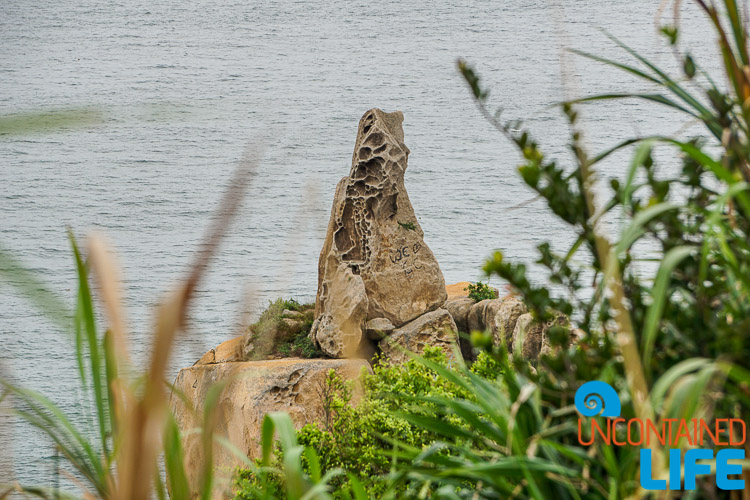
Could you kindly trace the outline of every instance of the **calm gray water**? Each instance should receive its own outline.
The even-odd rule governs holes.
[[[547,238],[562,246],[570,235],[538,202],[509,210],[532,196],[515,172],[517,153],[482,120],[454,66],[457,56],[474,63],[508,118],[524,118],[552,154],[567,159],[565,124],[552,103],[589,93],[649,89],[618,72],[564,53],[570,46],[621,59],[626,57],[598,30],[602,27],[667,67],[675,67],[672,55],[654,29],[657,1],[568,2],[535,0],[456,2],[410,1],[195,1],[7,0],[0,3],[0,114],[93,105],[103,113],[102,123],[81,130],[0,138],[0,240],[72,305],[77,283],[64,228],[71,226],[81,238],[92,229],[106,233],[116,248],[124,272],[134,360],[143,361],[148,350],[151,313],[165,291],[182,278],[221,194],[249,142],[263,143],[266,150],[235,225],[230,229],[192,311],[192,336],[179,340],[170,376],[237,331],[245,314],[277,296],[311,299],[316,291],[317,258],[324,237],[335,184],[348,170],[359,117],[370,107],[404,111],[406,141],[412,152],[405,180],[412,203],[448,282],[481,278],[481,260],[498,247],[510,257],[531,261],[536,245]],[[86,427],[69,341],[5,282],[0,283],[0,366],[13,378],[50,395]],[[682,119],[662,108],[637,102],[617,102],[583,109],[588,145],[597,151],[635,133],[675,133]],[[0,437],[0,481],[12,474],[26,483],[51,481],[53,447],[35,431],[0,416],[7,435]],[[697,56],[713,53],[713,40],[693,4],[683,7],[683,24],[692,30],[684,41]],[[603,177],[618,175],[629,158],[625,152],[604,166]]]

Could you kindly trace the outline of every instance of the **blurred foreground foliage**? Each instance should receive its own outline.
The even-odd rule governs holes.
[[[335,487],[340,498],[629,498],[653,495],[639,488],[639,448],[579,445],[573,399],[576,389],[589,380],[607,381],[620,394],[623,418],[750,419],[750,61],[745,15],[733,0],[716,5],[697,0],[693,3],[711,19],[720,48],[724,74],[712,78],[692,56],[679,53],[680,26],[664,25],[662,32],[678,57],[683,74],[671,75],[614,38],[633,62],[625,63],[579,53],[649,83],[652,93],[596,95],[562,105],[571,128],[572,164],[557,164],[520,124],[488,109],[488,92],[475,71],[464,61],[458,63],[484,117],[519,150],[521,179],[573,233],[574,245],[558,250],[549,243],[540,244],[538,264],[548,270],[550,287],[535,286],[528,280],[526,265],[508,261],[498,251],[485,264],[485,272],[505,279],[541,322],[564,312],[583,336],[576,346],[563,348],[568,332],[561,328],[549,334],[556,355],[540,359],[534,366],[475,335],[481,359],[470,368],[428,350],[424,357],[396,367],[381,366],[366,380],[364,397],[357,409],[349,406],[350,388],[332,376],[325,386],[327,421],[295,433],[289,418],[278,413],[267,417],[262,434],[263,458],[238,474],[240,498],[311,498],[328,496]],[[141,498],[166,495],[156,458],[163,453],[167,481],[175,498],[208,497],[215,491],[210,459],[196,489],[185,479],[179,435],[165,404],[161,376],[175,332],[182,329],[185,307],[198,277],[189,278],[162,310],[150,372],[141,378],[122,376],[119,317],[111,295],[104,300],[111,326],[105,336],[95,329],[85,261],[76,250],[80,286],[75,331],[81,380],[94,395],[100,433],[91,440],[78,432],[55,406],[42,396],[4,382],[4,388],[21,402],[15,412],[50,436],[76,470],[86,478],[87,493],[104,498]],[[585,150],[574,107],[590,101],[634,98],[669,107],[704,126],[706,133],[692,138],[654,137],[628,139],[595,156]],[[621,179],[611,182],[609,195],[594,197],[598,165],[613,152],[635,144],[633,157]],[[687,498],[740,498],[740,492],[718,491],[713,475],[700,477],[699,489],[683,493]],[[652,443],[654,478],[667,478],[665,450]],[[679,169],[662,168],[655,162],[655,149],[664,150],[679,162]],[[202,433],[208,446],[212,443],[210,397]],[[617,224],[616,237],[603,235],[603,220]],[[109,279],[105,266],[98,268],[105,296]],[[37,300],[46,311],[57,307],[55,301]],[[750,487],[750,468],[746,459],[744,480]],[[273,449],[274,431],[279,435],[280,447]]]
[[[323,476],[311,476],[303,471],[303,451],[308,464],[316,461],[315,451],[299,446],[291,418],[282,412],[265,415],[260,441],[265,459],[256,465],[224,438],[214,433],[221,392],[231,380],[221,380],[208,390],[204,406],[196,408],[165,381],[166,369],[176,337],[186,330],[188,308],[226,229],[235,213],[256,161],[250,159],[242,164],[221,203],[218,215],[185,278],[158,306],[149,359],[143,372],[131,364],[128,347],[129,337],[121,294],[119,268],[104,238],[92,234],[84,251],[69,231],[78,279],[76,310],[69,311],[64,301],[51,292],[7,250],[0,248],[0,273],[46,315],[58,329],[71,333],[72,346],[75,350],[76,370],[84,396],[77,411],[92,416],[93,425],[76,425],[75,420],[44,394],[22,387],[9,378],[0,378],[0,404],[10,400],[10,412],[47,436],[66,463],[61,470],[76,486],[78,491],[65,491],[43,484],[22,484],[0,477],[0,499],[15,493],[50,499],[66,498],[141,499],[149,498],[204,499],[228,495],[231,483],[214,469],[211,457],[214,445],[225,447],[259,475],[270,473],[284,478],[282,490],[291,498],[329,498],[328,480],[343,472],[331,469]],[[202,468],[189,478],[180,430],[168,404],[170,397],[182,398],[202,425],[187,432],[199,434],[205,460]],[[270,464],[270,458],[277,437],[285,456],[284,464]],[[106,330],[100,327],[97,305],[101,307],[108,324]],[[280,305],[291,308],[294,304],[288,302]]]

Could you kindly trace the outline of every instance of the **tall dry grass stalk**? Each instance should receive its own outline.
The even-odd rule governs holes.
[[[187,278],[157,309],[154,340],[142,394],[138,395],[132,386],[118,377],[113,380],[111,388],[114,397],[116,454],[114,461],[116,468],[116,480],[113,479],[112,498],[120,500],[148,498],[154,486],[155,477],[158,473],[157,459],[162,449],[163,432],[168,418],[168,400],[164,380],[172,349],[177,335],[185,329],[187,313],[196,289],[204,275],[212,258],[238,210],[246,187],[257,165],[257,156],[248,153],[219,205],[218,216],[211,226]],[[118,268],[101,237],[92,236],[89,246],[89,255],[109,320],[112,356],[119,364],[128,359]],[[208,435],[212,434],[209,429],[202,429]]]
[[[128,346],[128,332],[121,288],[120,270],[112,251],[102,235],[92,234],[88,239],[86,257],[82,255],[71,232],[70,236],[77,262],[80,286],[76,328],[78,362],[83,384],[93,388],[98,423],[99,445],[90,444],[72,425],[57,407],[43,396],[15,386],[3,379],[4,397],[10,394],[18,398],[28,409],[15,411],[50,436],[60,451],[88,481],[89,485],[81,485],[87,498],[95,497],[120,500],[150,498],[155,494],[162,498],[164,493],[158,458],[163,453],[169,457],[166,472],[171,486],[180,490],[179,499],[185,494],[209,498],[212,487],[211,474],[204,474],[202,491],[190,493],[185,487],[185,473],[178,439],[164,437],[175,425],[169,410],[166,377],[171,354],[178,336],[185,331],[187,315],[195,292],[240,206],[245,191],[257,166],[259,153],[256,149],[248,149],[218,207],[217,214],[185,279],[157,308],[153,340],[145,373],[135,377],[136,370],[131,364]],[[106,317],[107,329],[100,341],[95,324],[93,293],[88,284],[88,269],[95,277],[96,290]],[[63,307],[50,296],[36,301],[57,313]],[[210,427],[199,430],[209,439],[206,445],[210,454],[213,432]],[[39,493],[39,488],[11,485],[12,490]],[[207,415],[214,415],[216,408],[207,408]],[[85,366],[91,366],[90,374],[84,377]],[[20,275],[23,266],[13,265]],[[206,418],[207,423],[215,423],[215,418]]]

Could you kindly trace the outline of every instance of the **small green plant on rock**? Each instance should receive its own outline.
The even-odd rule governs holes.
[[[487,284],[480,281],[475,284],[470,284],[464,289],[469,291],[468,297],[477,302],[484,300],[497,298],[498,295],[496,290],[492,288]]]
[[[314,346],[309,336],[313,321],[314,309],[314,304],[302,304],[293,299],[284,299],[280,298],[269,303],[268,307],[260,316],[257,322],[249,327],[251,333],[254,346],[250,359],[255,360],[274,358],[299,357],[308,359],[327,357],[319,349]]]
[[[399,226],[405,228],[405,229],[415,231],[416,229],[416,227],[414,223],[410,222],[404,222],[398,221]]]
[[[289,350],[289,358],[294,356],[307,359],[318,358],[322,358],[326,357],[324,353],[314,345],[309,336],[310,325],[307,328],[302,330],[294,339],[290,344],[285,344]]]

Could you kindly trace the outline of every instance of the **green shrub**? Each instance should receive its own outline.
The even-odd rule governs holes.
[[[302,330],[289,342],[281,343],[277,348],[277,352],[284,354],[285,357],[299,357],[307,359],[318,358],[323,358],[327,356],[319,349],[315,346],[309,336],[309,333],[312,322],[308,322]]]
[[[269,305],[261,314],[256,322],[248,327],[252,334],[252,338],[255,348],[249,360],[255,360],[266,359],[270,353],[272,353],[276,347],[276,340],[277,332],[282,325],[282,311],[287,307],[288,303],[282,297],[274,301],[269,301]]]
[[[435,408],[425,405],[414,406],[418,400],[426,398],[474,398],[473,394],[464,390],[448,378],[439,376],[435,370],[415,359],[402,365],[376,364],[372,374],[363,374],[363,398],[356,407],[351,405],[353,388],[350,382],[344,382],[332,369],[320,390],[325,416],[321,423],[305,425],[298,433],[299,444],[314,449],[319,457],[322,471],[341,469],[349,474],[336,477],[332,483],[337,498],[347,498],[353,494],[351,477],[363,486],[370,498],[378,498],[389,492],[401,496],[410,488],[409,480],[394,484],[389,475],[402,452],[400,447],[405,445],[417,449],[430,446],[439,436],[425,424],[435,420]],[[238,471],[237,481],[238,491],[237,498],[246,500],[258,498],[254,488],[258,480],[255,473],[246,469]],[[481,374],[482,378],[493,379],[499,376],[500,365],[490,357],[482,354],[472,367],[472,373]],[[423,356],[427,361],[456,374],[460,373],[458,366],[449,362],[444,352],[438,348],[427,347]],[[420,423],[411,422],[399,415],[402,410],[413,406],[416,414],[423,419]],[[449,415],[448,419],[458,424],[459,418]],[[461,437],[451,440],[456,443],[464,441]],[[282,454],[278,451],[277,460],[282,461]],[[394,447],[394,442],[400,442],[399,447]]]
[[[253,341],[255,348],[251,356],[252,360],[266,359],[270,357],[299,357],[308,359],[313,358],[326,358],[325,354],[313,345],[309,335],[313,320],[313,314],[314,304],[301,304],[295,300],[278,298],[274,301],[269,301],[269,305],[261,314],[258,320],[247,328],[253,333]],[[288,317],[284,314],[285,309],[301,315],[288,316],[290,318],[302,322],[302,329],[291,338],[287,338],[284,332],[289,333],[288,327],[283,320]]]
[[[484,300],[497,298],[498,296],[497,292],[486,283],[480,282],[474,284],[470,284],[464,289],[469,292],[467,296],[476,302]]]
[[[314,308],[314,304],[302,304],[294,299],[278,299],[281,303],[283,307],[282,310],[287,309],[285,310],[298,311],[302,311]]]

